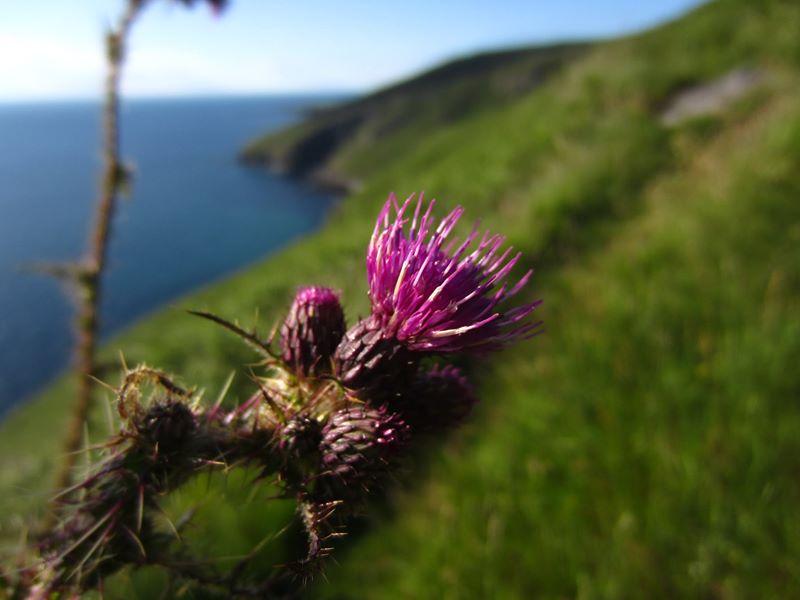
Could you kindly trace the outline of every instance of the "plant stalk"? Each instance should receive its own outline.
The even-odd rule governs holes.
[[[102,284],[107,260],[109,243],[120,189],[127,176],[120,157],[119,112],[119,87],[127,40],[131,27],[147,0],[130,0],[116,28],[109,31],[106,37],[106,74],[104,95],[102,145],[103,163],[100,193],[95,214],[94,226],[90,236],[88,255],[83,261],[78,275],[77,358],[76,364],[77,380],[77,396],[71,416],[64,447],[64,457],[56,477],[56,489],[66,488],[71,482],[78,451],[81,446],[85,423],[91,408],[95,383],[93,378],[97,375],[96,349],[99,330],[99,313],[102,296]]]

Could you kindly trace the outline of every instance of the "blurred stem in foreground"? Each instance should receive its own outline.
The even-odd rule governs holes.
[[[78,298],[77,337],[77,395],[68,430],[64,448],[64,458],[56,477],[56,489],[66,488],[71,482],[72,472],[82,440],[84,427],[92,402],[96,369],[96,351],[99,322],[98,316],[102,294],[102,278],[105,269],[112,224],[120,188],[125,185],[129,175],[120,159],[119,112],[119,85],[128,34],[135,19],[148,0],[129,0],[116,28],[108,32],[105,42],[106,72],[104,99],[102,145],[103,165],[100,194],[89,244],[89,253],[82,263],[77,280],[79,294]]]
[[[135,19],[145,4],[147,0],[129,0],[116,28],[108,32],[105,45],[106,69],[105,93],[103,107],[103,167],[99,199],[87,255],[84,259],[78,274],[77,364],[78,388],[64,449],[64,458],[56,480],[56,488],[61,489],[69,486],[83,435],[84,424],[91,408],[96,368],[96,353],[102,278],[108,254],[108,243],[111,236],[111,222],[114,217],[120,188],[126,181],[128,174],[120,159],[119,136],[119,83],[125,56],[125,47],[128,35]]]
[[[97,370],[96,352],[103,281],[113,220],[119,195],[129,185],[131,175],[120,157],[119,108],[120,96],[119,89],[128,36],[135,20],[150,0],[128,0],[116,26],[107,33],[105,40],[106,73],[103,110],[102,143],[103,164],[100,191],[93,229],[90,235],[88,254],[73,272],[78,291],[77,342],[77,395],[66,437],[63,460],[58,471],[55,484],[57,490],[70,486],[78,451],[81,445],[86,421],[91,408]],[[221,0],[208,0],[214,11],[219,11],[225,3]],[[184,5],[191,6],[195,2],[180,0]]]

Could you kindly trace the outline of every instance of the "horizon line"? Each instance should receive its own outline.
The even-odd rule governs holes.
[[[146,101],[193,100],[233,98],[283,97],[319,95],[344,95],[357,96],[369,94],[371,90],[336,88],[324,88],[310,89],[295,90],[259,90],[225,91],[227,90],[171,93],[146,93],[122,94],[120,98],[121,102],[132,101]],[[103,95],[99,94],[95,96],[40,96],[18,97],[0,97],[0,105],[24,104],[103,103]]]

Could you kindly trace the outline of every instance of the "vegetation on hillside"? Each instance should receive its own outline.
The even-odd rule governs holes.
[[[324,230],[248,271],[181,302],[181,306],[211,310],[229,317],[270,329],[299,284],[314,282],[341,288],[351,322],[366,311],[363,253],[377,208],[392,189],[401,196],[424,188],[448,208],[459,203],[491,230],[504,231],[537,270],[535,296],[544,298],[545,335],[496,359],[464,365],[480,383],[481,404],[469,427],[413,456],[394,491],[371,507],[360,531],[340,544],[337,565],[308,592],[310,597],[350,598],[705,597],[792,597],[800,595],[800,483],[800,375],[795,367],[800,347],[800,6],[790,1],[719,0],[652,32],[595,46],[538,87],[514,99],[451,120],[420,109],[424,133],[391,132],[370,141],[378,162],[347,162],[364,187],[341,203]],[[121,348],[130,364],[143,360],[170,370],[215,395],[232,366],[249,358],[235,339],[168,307],[115,340],[107,349],[110,361]],[[69,388],[64,381],[0,425],[3,539],[10,540],[20,529],[16,514],[27,514],[43,500]],[[266,500],[270,490],[251,487],[247,478],[220,478],[191,484],[172,498],[175,515],[196,504],[196,515],[185,535],[222,557],[244,552],[289,518],[290,507]],[[680,91],[744,66],[760,71],[761,85],[719,112],[664,126],[659,115]],[[265,547],[262,565],[282,561],[295,550],[292,531]],[[162,583],[154,573],[137,573],[120,580],[148,598]],[[247,375],[239,372],[230,397],[242,399],[248,390]]]

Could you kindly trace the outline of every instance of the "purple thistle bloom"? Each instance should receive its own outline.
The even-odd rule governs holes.
[[[447,239],[463,213],[463,207],[457,207],[434,228],[435,220],[431,215],[435,200],[424,209],[423,194],[419,195],[412,217],[408,215],[414,194],[400,206],[392,193],[380,213],[367,251],[367,271],[373,317],[379,320],[385,336],[396,339],[412,350],[440,352],[480,351],[495,349],[510,341],[531,337],[539,332],[541,323],[524,320],[540,304],[540,300],[505,311],[499,306],[520,291],[532,275],[530,270],[511,288],[503,281],[520,259],[520,252],[511,258],[512,247],[500,251],[506,238],[484,232],[474,249],[469,249],[478,238],[477,225],[461,243]]]

